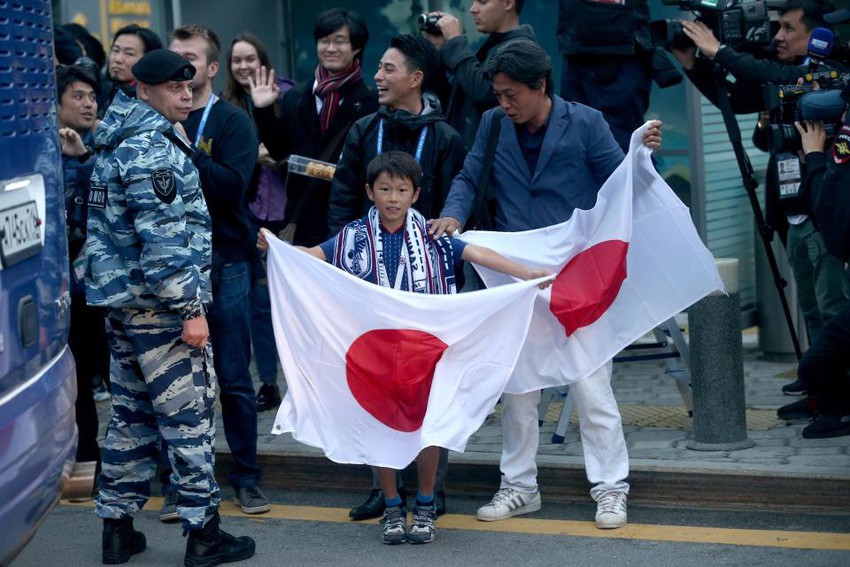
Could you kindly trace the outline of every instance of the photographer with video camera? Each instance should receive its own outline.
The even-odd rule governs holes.
[[[805,192],[810,198],[815,224],[827,249],[843,262],[850,261],[850,120],[845,106],[850,100],[850,83],[840,93],[845,111],[840,127],[830,150],[826,151],[826,135],[824,124],[819,121],[796,122],[795,126],[801,137],[807,165],[807,174],[803,183]],[[826,438],[850,435],[850,381],[848,377],[850,362],[846,354],[850,346],[850,304],[828,321],[800,362],[797,373],[810,397],[803,402],[812,410],[816,410],[814,421],[801,430],[803,438]],[[850,19],[850,10],[844,10],[835,17]]]
[[[722,15],[709,18],[708,22],[681,22],[682,37],[672,38],[668,32],[668,45],[696,87],[715,105],[728,104],[735,113],[762,112],[753,139],[756,146],[771,153],[767,169],[765,191],[766,225],[760,227],[767,242],[772,239],[772,231],[777,230],[784,241],[797,286],[797,299],[804,316],[810,341],[814,341],[825,323],[834,316],[847,304],[848,288],[843,262],[827,251],[810,218],[811,208],[801,187],[806,172],[805,163],[798,155],[800,141],[793,126],[794,116],[809,109],[818,110],[821,102],[808,100],[804,96],[812,87],[796,83],[808,74],[815,72],[832,47],[831,26],[823,17],[836,9],[831,2],[823,0],[791,0],[780,7],[780,28],[773,38],[774,60],[762,60],[722,43],[708,24],[724,21]],[[809,417],[809,411],[803,401],[780,408],[778,414],[783,420]],[[770,22],[766,15],[740,35],[742,48],[759,47],[745,40],[755,37],[749,30],[763,30]],[[792,395],[805,394],[805,386],[798,380],[783,387],[783,392]],[[718,82],[722,83],[728,96],[728,103],[719,99],[724,88],[718,89]],[[734,83],[727,80],[728,72],[736,79]],[[808,54],[809,66],[802,66]]]
[[[501,44],[516,39],[536,40],[532,27],[526,24],[520,25],[519,16],[525,0],[473,0],[470,10],[477,32],[488,35],[482,45],[474,53],[463,32],[460,20],[449,13],[438,11],[420,15],[418,25],[425,36],[439,51],[451,88],[445,105],[447,122],[460,133],[468,150],[472,148],[482,115],[485,111],[498,105],[491,83],[484,78],[483,65],[492,51]]]

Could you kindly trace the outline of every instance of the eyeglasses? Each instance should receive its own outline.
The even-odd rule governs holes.
[[[351,43],[349,39],[342,37],[329,38],[325,37],[318,40],[318,45],[323,48],[326,48],[332,45],[337,48],[343,47]]]

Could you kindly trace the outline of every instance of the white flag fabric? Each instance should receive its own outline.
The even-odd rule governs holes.
[[[488,247],[511,259],[530,266],[544,268],[558,274],[554,284],[538,295],[530,328],[513,376],[506,388],[507,393],[522,393],[548,387],[567,385],[588,376],[627,346],[661,323],[723,286],[712,256],[698,236],[688,210],[655,170],[651,161],[651,151],[642,142],[645,125],[632,134],[629,154],[600,189],[596,204],[590,210],[576,210],[567,222],[540,229],[516,233],[473,231],[459,236],[465,242]],[[488,288],[496,288],[514,280],[508,276],[475,266]]]
[[[288,389],[275,421],[273,433],[291,432],[296,440],[323,449],[327,457],[339,463],[360,463],[402,469],[411,462],[423,448],[434,445],[462,452],[469,437],[477,430],[494,407],[512,373],[528,328],[540,279],[464,295],[427,295],[385,288],[363,281],[270,236],[268,270],[275,338]]]

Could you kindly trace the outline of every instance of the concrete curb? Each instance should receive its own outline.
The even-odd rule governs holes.
[[[672,463],[669,467],[632,460],[629,481],[631,486],[630,501],[656,505],[740,508],[792,509],[826,512],[850,510],[850,472],[834,469],[814,476],[810,471],[788,472],[774,472],[765,467],[724,466],[711,468],[690,466],[686,463]],[[344,490],[365,494],[370,487],[370,472],[365,465],[344,465],[333,462],[323,456],[289,452],[258,454],[259,465],[264,471],[262,485],[281,489]],[[538,458],[538,478],[544,499],[559,502],[587,502],[590,496],[582,458],[578,457],[569,460]],[[480,495],[483,502],[499,487],[500,473],[492,454],[482,453],[451,455],[448,494]],[[229,452],[217,452],[216,472],[219,479],[225,479],[233,459]],[[409,482],[414,483],[414,473],[407,470],[411,476]]]

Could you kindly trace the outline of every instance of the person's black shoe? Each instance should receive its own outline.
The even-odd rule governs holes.
[[[359,506],[351,509],[349,513],[349,517],[354,520],[364,520],[382,517],[385,509],[385,497],[384,492],[380,489],[373,489],[365,502]],[[406,507],[406,503],[407,497],[405,488],[401,487],[397,490],[402,500],[402,507]]]
[[[275,409],[281,404],[280,390],[277,384],[262,384],[256,398],[258,412],[262,412]]]
[[[140,553],[146,549],[146,539],[143,533],[134,530],[132,516],[118,520],[110,519],[104,519],[102,539],[102,564],[119,564],[126,563],[132,555]]]
[[[784,420],[790,420],[813,419],[816,414],[815,397],[809,396],[805,398],[781,407],[777,411],[777,418]]]
[[[247,536],[235,537],[221,530],[219,516],[217,512],[214,517],[201,529],[188,532],[186,551],[184,562],[184,567],[212,567],[224,563],[238,562],[252,557],[255,553],[255,543],[253,539]]]
[[[789,384],[784,385],[781,389],[784,394],[789,395],[804,395],[808,392],[803,382],[798,378],[793,382]]]
[[[435,502],[436,516],[438,517],[446,513],[446,499],[444,491],[435,491]]]
[[[807,439],[828,438],[850,435],[850,413],[846,412],[840,413],[834,413],[830,412],[819,415],[814,421],[802,430],[802,436]]]

